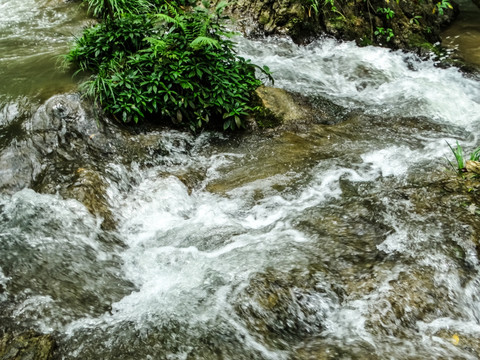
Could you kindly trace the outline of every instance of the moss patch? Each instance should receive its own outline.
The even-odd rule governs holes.
[[[0,341],[0,359],[5,360],[51,360],[55,344],[53,338],[49,335],[38,334],[32,331],[29,331],[18,335],[14,335],[9,333],[4,334]]]

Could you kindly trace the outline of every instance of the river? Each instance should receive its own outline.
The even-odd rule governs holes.
[[[335,105],[334,125],[310,124],[305,130],[233,135],[208,132],[197,135],[171,130],[138,135],[147,151],[139,155],[105,150],[101,155],[75,155],[84,142],[103,139],[98,149],[115,144],[88,131],[69,142],[66,132],[50,135],[33,131],[50,110],[59,115],[71,101],[95,128],[96,121],[74,95],[63,95],[75,90],[75,83],[57,67],[58,59],[86,23],[84,11],[73,4],[38,0],[0,0],[0,131],[0,276],[0,316],[4,329],[29,329],[53,335],[57,343],[55,359],[474,359],[480,357],[480,279],[477,186],[466,190],[447,163],[454,158],[447,144],[459,143],[469,152],[480,143],[480,79],[478,74],[465,74],[454,68],[437,67],[434,60],[421,60],[410,54],[324,38],[302,48],[280,37],[257,40],[238,39],[238,53],[272,69],[277,86]],[[95,213],[75,192],[82,186],[99,191],[108,208]],[[105,226],[102,217],[110,217],[114,226]],[[89,180],[91,173],[101,180]]]

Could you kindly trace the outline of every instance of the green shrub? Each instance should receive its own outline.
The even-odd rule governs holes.
[[[143,13],[148,12],[148,8],[153,4],[147,0],[89,0],[85,2],[87,2],[90,10],[94,16],[104,19],[112,19],[120,16],[126,13]]]
[[[222,124],[224,129],[242,128],[244,118],[252,109],[250,105],[252,92],[263,83],[254,75],[258,67],[236,55],[230,33],[224,30],[222,12],[226,3],[221,3],[213,10],[208,9],[206,4],[189,13],[175,5],[161,5],[150,2],[157,12],[139,14],[132,11],[123,11],[113,16],[106,15],[102,23],[84,32],[66,57],[67,61],[76,64],[81,72],[87,71],[93,74],[82,86],[86,93],[102,106],[104,111],[125,122],[132,121],[137,122],[143,119],[167,119],[188,126],[193,130],[200,128],[207,123]],[[260,70],[271,79],[268,67]]]
[[[121,63],[124,61],[126,56],[136,53],[139,50],[148,46],[148,43],[144,37],[154,35],[154,27],[152,17],[144,15],[134,15],[128,14],[114,20],[108,20],[94,27],[85,29],[82,37],[76,40],[76,44],[70,51],[66,57],[67,61],[73,63],[79,67],[79,71],[90,71],[94,73],[98,72],[101,68],[107,66],[113,69],[113,64],[108,65],[111,61]]]

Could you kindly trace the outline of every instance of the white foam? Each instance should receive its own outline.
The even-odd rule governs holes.
[[[358,48],[354,42],[341,42],[331,39],[323,39],[304,47],[298,46],[285,39],[246,40],[242,38],[239,42],[240,55],[250,58],[256,64],[269,66],[276,80],[275,86],[307,94],[318,94],[326,96],[344,107],[363,108],[368,112],[376,114],[386,114],[392,116],[424,116],[440,122],[466,126],[480,121],[480,85],[477,79],[468,79],[456,68],[443,69],[435,67],[433,61],[421,61],[411,54],[370,46]]]
[[[3,272],[1,266],[0,268],[0,290],[1,288],[0,295],[0,301],[3,301],[7,299],[7,296],[8,294],[6,290],[7,284],[10,279],[11,278],[6,277]],[[0,239],[2,235],[3,234],[0,234]]]

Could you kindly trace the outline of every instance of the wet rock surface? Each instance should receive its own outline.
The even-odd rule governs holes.
[[[103,219],[102,227],[109,229],[115,228],[115,220],[109,208],[108,182],[105,176],[111,163],[115,162],[127,167],[137,164],[141,166],[155,166],[163,157],[168,158],[170,150],[162,146],[162,131],[146,124],[143,128],[131,129],[115,123],[90,111],[77,94],[55,95],[42,104],[29,121],[25,121],[20,129],[20,134],[11,139],[0,153],[0,167],[2,174],[0,185],[1,190],[6,193],[13,193],[25,188],[31,188],[40,193],[59,194],[65,198],[75,199],[84,204],[91,213]],[[332,124],[340,122],[347,118],[347,111],[325,99],[318,97],[307,97],[276,88],[260,87],[257,92],[264,115],[256,114],[257,128],[269,128],[272,132],[299,131],[304,132],[313,124]],[[172,172],[192,190],[202,179],[205,174],[188,172],[184,170]],[[136,181],[132,179],[132,187]]]
[[[283,131],[288,130],[307,131],[309,125],[316,124],[323,124],[330,125],[338,123],[344,120],[349,111],[322,97],[307,96],[273,87],[261,86],[255,92],[258,99],[261,109],[255,113],[255,121],[260,128],[275,128]]]
[[[139,133],[111,121],[89,110],[87,105],[80,98],[78,94],[55,95],[40,106],[31,119],[23,122],[15,137],[6,144],[0,154],[0,189],[5,193],[13,193],[25,188],[31,188],[41,193],[54,194],[59,193],[62,197],[75,199],[83,203],[89,211],[103,219],[102,226],[106,229],[114,229],[115,221],[109,209],[109,199],[107,193],[108,183],[104,177],[110,163],[117,162],[129,166],[135,161],[146,165],[154,152],[158,151],[160,132],[150,131]]]

